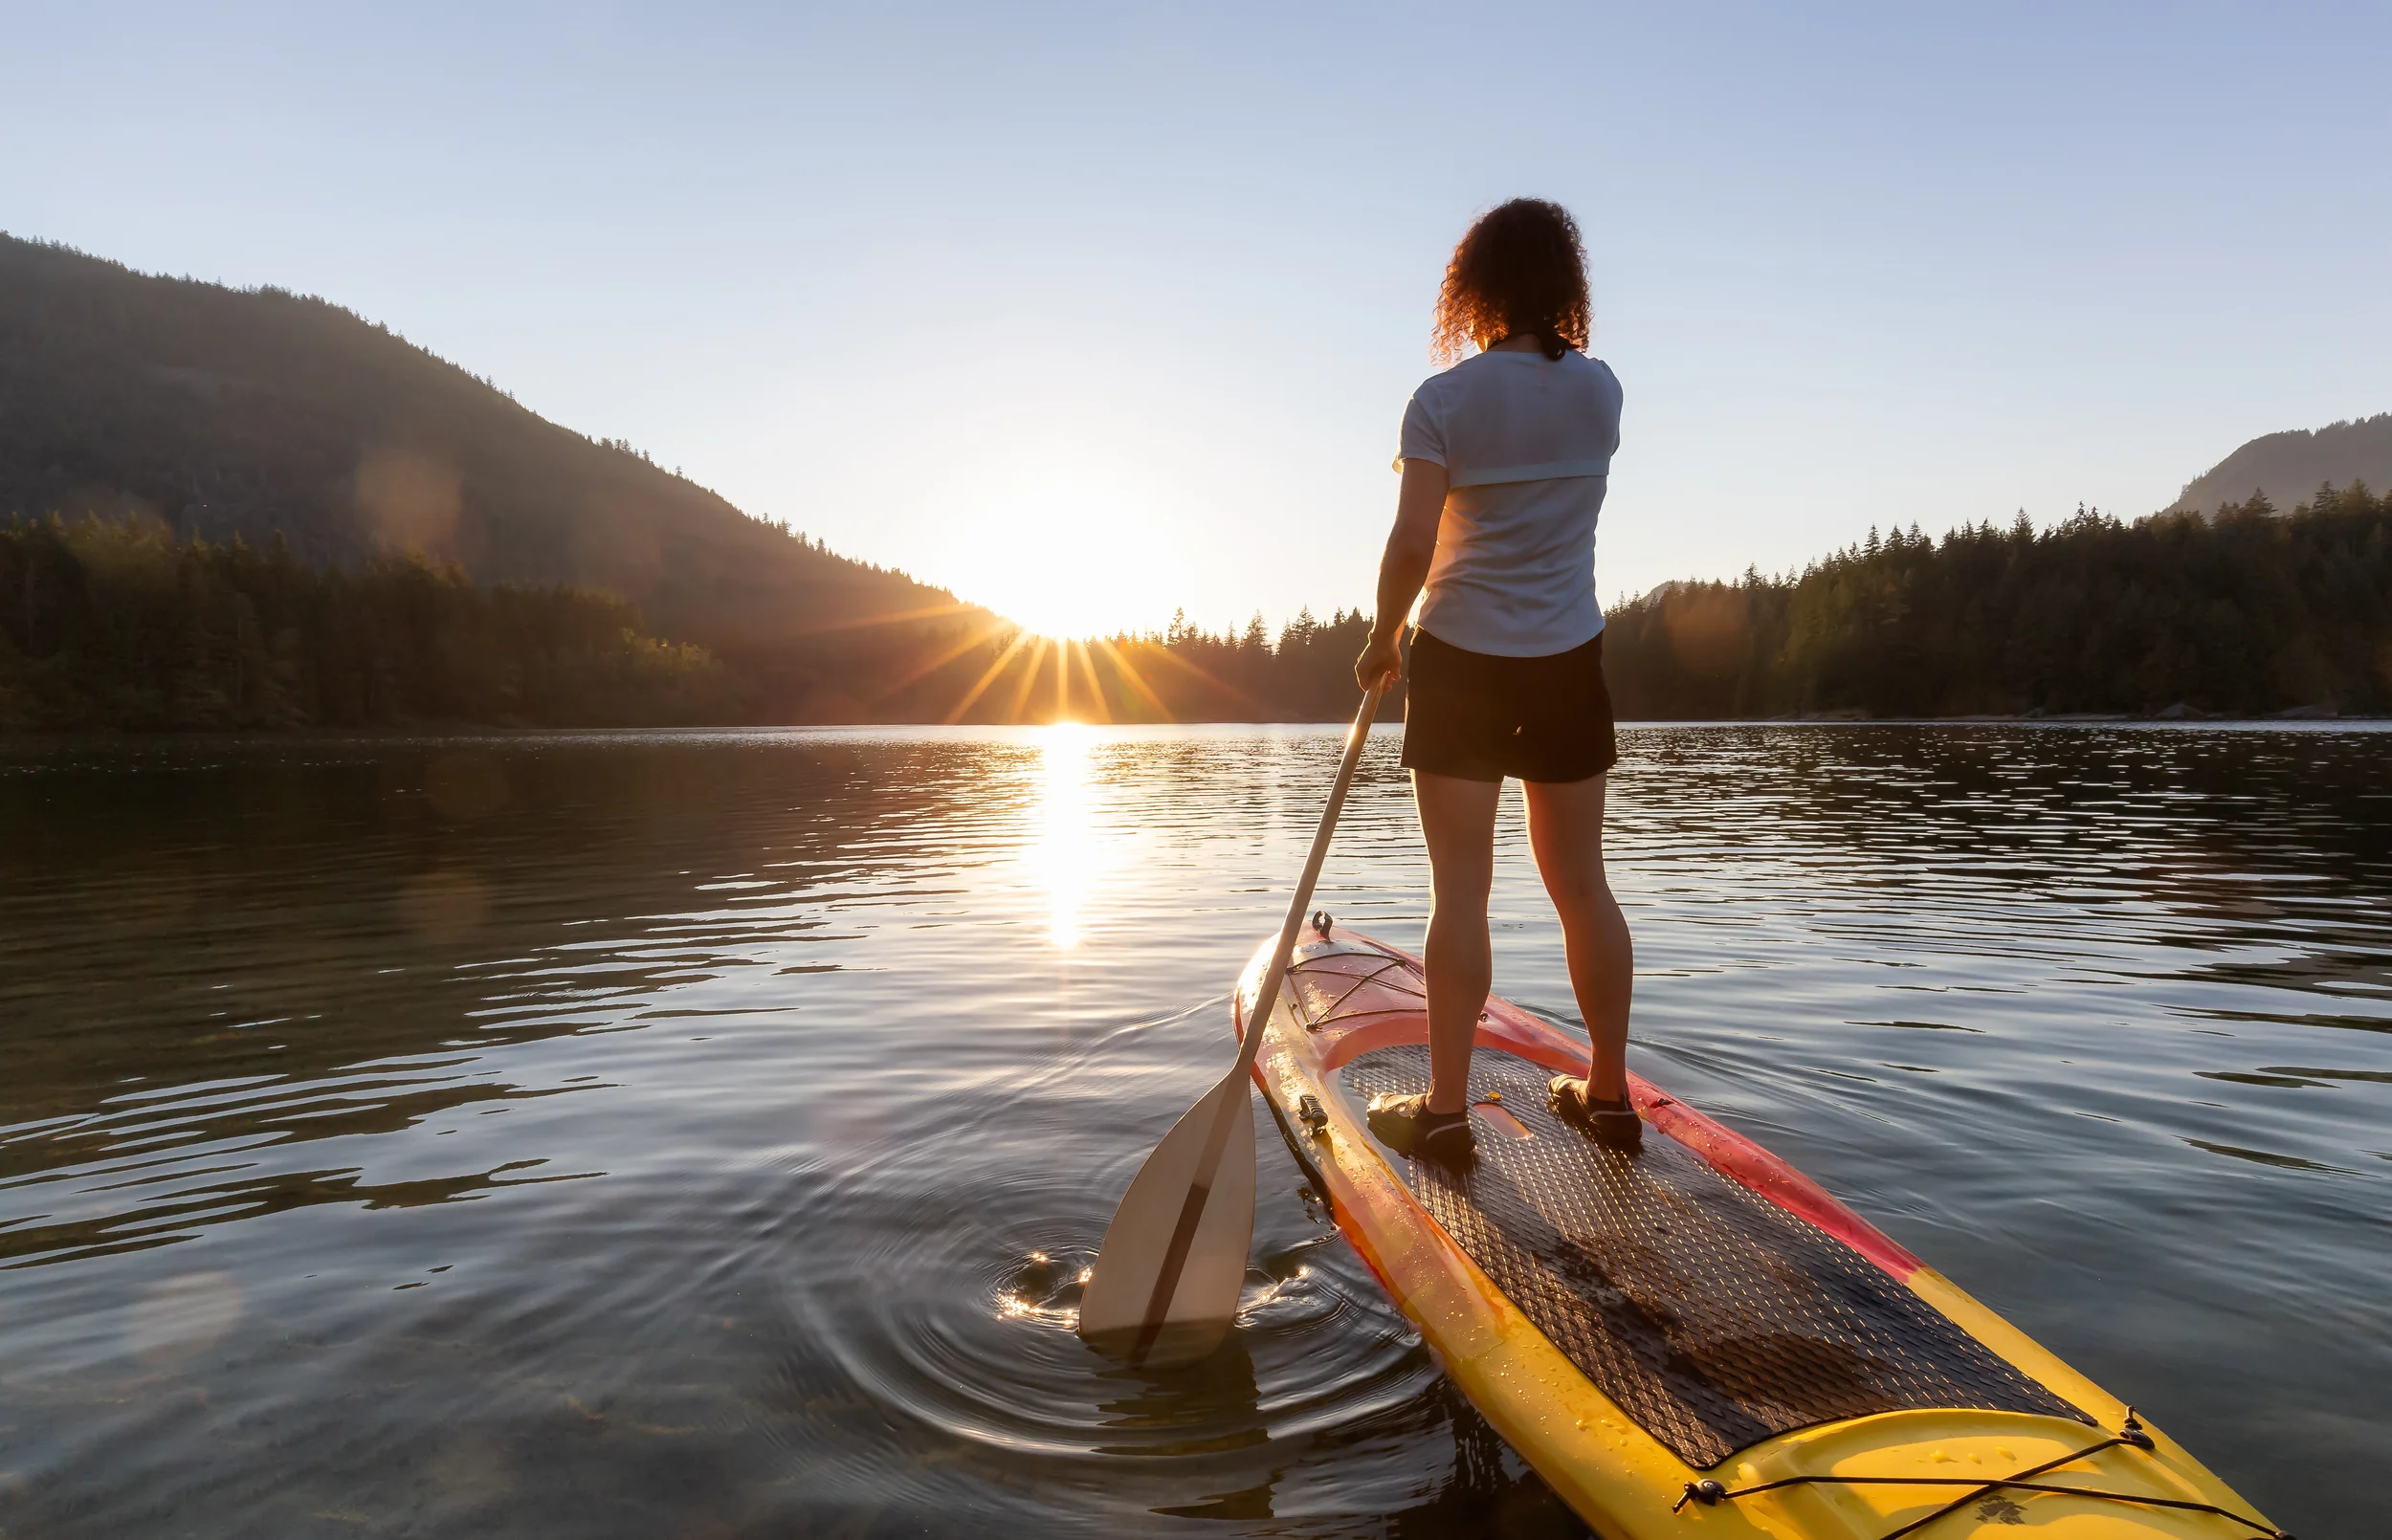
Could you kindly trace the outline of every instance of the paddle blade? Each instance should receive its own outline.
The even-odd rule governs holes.
[[[1151,1155],[1119,1203],[1104,1237],[1081,1301],[1079,1334],[1093,1346],[1141,1366],[1162,1367],[1204,1357],[1217,1346],[1233,1321],[1251,1252],[1256,1175],[1250,1081],[1235,1073],[1217,1085],[1181,1118]],[[1213,1118],[1226,1104],[1231,1122],[1177,1278],[1160,1317],[1150,1321],[1149,1312],[1199,1170]]]

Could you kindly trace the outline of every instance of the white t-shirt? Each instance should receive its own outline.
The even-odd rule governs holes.
[[[1414,457],[1446,466],[1451,482],[1417,624],[1443,641],[1469,650],[1509,656],[1541,656],[1566,651],[1591,641],[1605,627],[1594,585],[1593,558],[1596,526],[1618,440],[1623,389],[1607,364],[1572,350],[1555,362],[1534,350],[1477,353],[1421,384],[1403,416],[1398,464]]]

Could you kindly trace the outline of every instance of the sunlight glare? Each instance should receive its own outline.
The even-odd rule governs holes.
[[[956,522],[953,539],[958,575],[951,585],[961,600],[981,605],[1044,637],[1079,640],[1158,626],[1187,596],[1172,587],[1185,566],[1163,547],[1153,510],[1106,487],[1052,487],[1036,495],[996,498]]]
[[[1089,792],[1089,754],[1093,733],[1084,724],[1065,721],[1042,730],[1040,836],[1031,857],[1049,900],[1051,939],[1058,949],[1075,948],[1082,936],[1082,913],[1094,891],[1102,858],[1093,826],[1093,806]]]

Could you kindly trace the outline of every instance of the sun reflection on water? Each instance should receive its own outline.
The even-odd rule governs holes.
[[[1039,838],[1032,851],[1033,867],[1050,901],[1050,935],[1057,948],[1073,949],[1083,936],[1082,916],[1100,870],[1101,854],[1094,828],[1089,768],[1093,733],[1081,723],[1060,722],[1043,730]]]

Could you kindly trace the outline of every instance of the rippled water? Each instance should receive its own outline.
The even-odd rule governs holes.
[[[1333,763],[1333,729],[833,733],[12,747],[0,759],[0,1525],[7,1535],[1564,1534],[1577,1527],[1467,1407],[1307,1198],[1266,1119],[1255,1255],[1241,1331],[1202,1370],[1141,1376],[1093,1358],[1070,1332],[1075,1277],[1144,1152],[1229,1058],[1224,990],[1280,906]],[[1904,1243],[2184,1440],[2278,1521],[2310,1535],[2372,1533],[2391,1408],[2392,734],[2362,730],[1982,726],[1635,729],[1614,784],[1613,869],[1638,939],[1637,1067],[1789,1157]],[[1400,944],[1419,939],[1425,874],[1390,735],[1375,741],[1322,891],[1340,916]],[[1528,863],[1513,797],[1496,901],[1497,988],[1575,1025],[1556,935]]]

